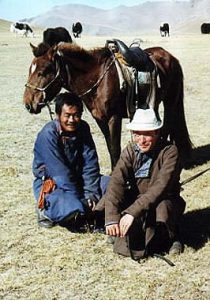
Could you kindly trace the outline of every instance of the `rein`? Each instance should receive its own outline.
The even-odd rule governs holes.
[[[90,93],[96,88],[97,88],[103,79],[105,75],[111,67],[112,66],[114,62],[114,57],[107,67],[103,73],[93,85],[92,87],[83,93],[77,96],[81,97],[80,98]]]

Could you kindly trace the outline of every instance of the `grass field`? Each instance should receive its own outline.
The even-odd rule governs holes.
[[[51,300],[92,300],[96,299],[119,300],[140,300],[145,299],[154,300],[205,300],[210,299],[210,241],[210,170],[184,186],[182,194],[187,204],[183,222],[183,237],[185,245],[185,252],[178,257],[168,257],[175,263],[175,267],[171,267],[162,260],[151,258],[139,264],[128,258],[120,257],[112,252],[112,247],[106,243],[106,236],[98,234],[77,234],[69,232],[65,228],[57,227],[50,230],[38,228],[35,213],[35,206],[32,190],[32,182],[33,178],[31,170],[33,144],[37,133],[49,119],[49,114],[45,108],[38,116],[30,115],[24,108],[22,98],[32,54],[29,44],[30,41],[36,45],[42,40],[41,31],[35,31],[36,38],[22,38],[9,32],[9,23],[0,20],[0,55],[1,59],[0,78],[0,103],[1,107],[0,122],[0,192],[1,196],[0,209],[0,232],[1,236],[0,247],[0,299],[10,300],[21,299],[40,300],[44,299]],[[135,38],[142,38],[142,48],[153,46],[162,46],[178,58],[183,68],[185,80],[185,109],[187,122],[191,138],[195,146],[193,153],[193,163],[191,168],[182,171],[181,181],[185,180],[198,173],[210,167],[210,86],[209,82],[210,72],[210,37],[206,35],[173,35],[169,38],[161,38],[158,34],[153,36],[117,37],[129,44]],[[84,117],[90,124],[92,133],[97,146],[102,173],[109,174],[110,170],[109,158],[103,137],[89,113],[85,112]],[[104,45],[106,40],[113,37],[103,37],[83,36],[75,42],[87,48]],[[125,124],[129,120],[123,120],[122,147],[126,144],[131,137],[125,128]]]

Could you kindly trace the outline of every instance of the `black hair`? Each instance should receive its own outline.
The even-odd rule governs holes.
[[[56,96],[55,101],[55,110],[56,114],[60,116],[62,111],[62,108],[64,105],[65,104],[69,106],[74,106],[78,107],[80,113],[82,114],[83,110],[83,104],[81,100],[78,96],[78,95],[72,92],[66,92],[64,93],[60,93],[60,94]]]

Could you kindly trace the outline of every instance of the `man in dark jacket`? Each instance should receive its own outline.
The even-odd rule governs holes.
[[[137,259],[156,253],[162,253],[168,251],[173,254],[178,254],[183,250],[182,245],[179,239],[178,228],[179,218],[183,214],[185,207],[185,202],[180,196],[180,186],[179,181],[181,169],[177,147],[162,140],[160,133],[162,122],[157,119],[153,109],[137,109],[133,119],[126,127],[132,131],[133,141],[123,151],[119,160],[112,174],[106,193],[103,197],[98,205],[97,209],[102,209],[105,204],[105,219],[106,233],[110,236],[115,237],[114,248],[114,252]]]
[[[45,125],[38,135],[34,147],[33,173],[35,177],[33,186],[34,190],[34,194],[37,201],[38,225],[48,228],[57,224],[66,225],[79,216],[89,213],[94,210],[96,204],[101,197],[106,185],[106,178],[100,176],[99,169],[98,158],[94,142],[90,132],[89,126],[85,121],[81,119],[83,110],[82,102],[78,96],[72,93],[64,93],[56,96],[56,103],[55,107],[57,118]]]

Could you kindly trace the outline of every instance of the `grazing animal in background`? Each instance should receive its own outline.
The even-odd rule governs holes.
[[[16,33],[17,36],[17,34],[27,37],[34,37],[34,35],[33,31],[30,26],[26,23],[22,23],[16,22],[17,23],[12,23],[10,27],[10,32],[12,32]]]
[[[210,23],[203,23],[201,26],[201,33],[204,34],[209,34],[210,32]]]
[[[63,42],[72,43],[72,39],[70,35],[70,34],[66,28],[62,27],[57,27],[55,28],[50,28],[46,29],[43,33],[43,43],[49,45],[49,46],[53,46],[59,43],[59,42]]]
[[[77,38],[81,37],[82,29],[83,31],[82,24],[80,22],[76,22],[75,24],[73,23],[72,27],[72,31],[75,38]]]
[[[126,103],[126,90],[120,88],[119,78],[115,62],[115,57],[112,51],[109,47],[101,47],[90,50],[86,50],[75,44],[63,43],[54,47],[48,48],[45,53],[39,52],[39,48],[30,44],[35,55],[30,66],[28,79],[25,88],[23,99],[26,108],[30,113],[35,114],[40,113],[43,107],[48,106],[56,95],[60,92],[61,88],[73,91],[79,95],[92,115],[104,135],[111,159],[111,166],[114,167],[121,153],[121,134],[122,118],[129,118]],[[156,63],[160,81],[160,85],[155,85],[156,93],[155,103],[153,107],[157,113],[161,101],[163,102],[164,110],[164,114],[163,137],[172,139],[176,143],[181,155],[188,157],[192,147],[185,119],[183,99],[183,75],[181,66],[178,60],[167,51],[160,47],[153,47],[144,50],[145,54],[150,56]]]
[[[161,36],[167,36],[168,35],[169,37],[169,24],[167,23],[162,23],[160,26],[160,32]]]

